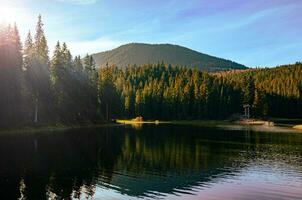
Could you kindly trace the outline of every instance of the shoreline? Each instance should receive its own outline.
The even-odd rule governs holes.
[[[33,126],[21,127],[9,129],[0,129],[0,134],[12,134],[25,133],[25,134],[29,133],[48,132],[53,132],[70,130],[75,129],[95,128],[105,127],[118,126],[118,124],[114,123],[104,122],[100,124],[95,124],[77,125],[48,125],[42,126],[44,125],[38,126]]]
[[[243,129],[241,128],[252,130],[261,130],[266,131],[279,129],[293,131],[302,131],[302,125],[294,122],[301,122],[302,119],[273,119],[269,120],[253,119],[245,119],[232,121],[230,120],[211,120],[206,119],[202,120],[173,120],[169,121],[151,120],[142,121],[128,120],[116,120],[114,123],[110,122],[104,122],[97,124],[71,125],[65,125],[61,124],[53,125],[30,126],[7,129],[0,129],[0,134],[11,134],[26,133],[49,132],[53,132],[69,130],[75,129],[96,128],[117,126],[124,125],[141,126],[144,124],[152,124],[157,125],[161,124],[184,125],[196,126],[203,127],[226,128]],[[282,121],[289,121],[294,123],[286,124],[282,123]]]
[[[181,120],[161,121],[157,120],[149,121],[122,120],[116,120],[116,124],[117,123],[124,125],[130,125],[134,127],[140,127],[144,124],[153,124],[157,125],[162,124],[183,125],[203,127],[209,128],[213,127],[214,128],[220,128],[232,130],[243,130],[263,132],[291,132],[300,133],[302,129],[302,125],[295,125],[295,122],[301,121],[301,119],[293,119],[295,120],[287,119],[271,119],[267,120],[257,119],[240,119],[238,120]],[[292,122],[287,124],[281,122],[286,121]]]
[[[296,125],[292,128],[299,130],[302,130],[302,125]]]
[[[302,129],[302,125],[295,125],[297,126],[289,125],[285,126],[284,124],[280,124],[272,122],[273,121],[257,120],[246,120],[248,121],[242,120],[235,121],[221,120],[196,120],[192,121],[172,121],[172,124],[179,125],[186,125],[203,127],[207,128],[211,128],[211,127],[220,129],[231,130],[251,131],[260,132],[266,132],[287,133],[301,133]]]
[[[155,120],[151,121],[153,120],[142,121],[128,120],[121,120],[117,119],[116,122],[118,124],[130,125],[133,124],[158,124],[171,123],[168,121],[163,121]]]

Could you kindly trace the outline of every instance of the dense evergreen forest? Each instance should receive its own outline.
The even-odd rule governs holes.
[[[269,69],[253,69],[236,72],[207,73],[192,68],[167,65],[163,63],[122,68],[110,66],[98,70],[93,57],[88,55],[83,58],[79,56],[72,56],[66,44],[58,42],[50,59],[48,50],[47,41],[44,32],[43,23],[40,15],[39,17],[34,36],[29,32],[23,46],[21,43],[17,25],[0,28],[0,124],[1,128],[38,124],[52,124],[61,123],[66,124],[95,123],[119,117],[130,118],[140,115],[147,119],[191,119],[214,118],[226,118],[238,113],[242,113],[242,104],[252,104],[252,114],[256,117],[302,117],[302,63]]]
[[[250,104],[253,117],[280,117],[297,118],[302,117],[302,63],[269,69],[254,69],[239,71],[231,71],[212,74],[189,68],[183,67],[174,67],[163,64],[138,66],[128,67],[124,70],[114,67],[102,69],[99,74],[111,74],[112,78],[112,83],[116,88],[118,97],[120,97],[122,106],[122,110],[127,118],[139,115],[149,119],[201,119],[205,118],[220,119],[227,118],[237,113],[243,113],[243,104]],[[115,104],[116,101],[111,100],[111,102],[116,109],[120,104]]]
[[[98,86],[98,78],[95,64],[92,56],[87,55],[83,60],[78,56],[73,58],[66,44],[58,42],[53,53],[52,58],[49,58],[49,52],[42,22],[41,16],[39,16],[34,37],[29,32],[26,38],[24,45],[21,44],[18,30],[16,25],[12,26],[2,27],[0,34],[0,92],[1,96],[0,101],[0,127],[12,127],[36,124],[75,123],[91,123],[101,119],[99,111]]]

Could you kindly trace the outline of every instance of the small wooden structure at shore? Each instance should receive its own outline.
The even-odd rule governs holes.
[[[250,118],[250,107],[252,107],[248,104],[244,104],[243,106],[244,110],[244,117],[248,119]]]

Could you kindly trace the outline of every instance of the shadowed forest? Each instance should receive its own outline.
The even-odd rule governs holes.
[[[236,71],[209,73],[183,66],[173,66],[163,63],[150,65],[130,66],[123,68],[108,65],[100,69],[96,65],[92,56],[88,55],[83,58],[79,56],[73,57],[66,44],[58,41],[54,51],[50,56],[41,17],[39,16],[34,34],[29,32],[24,43],[21,43],[17,25],[1,28],[0,33],[0,128],[17,127],[38,124],[42,125],[49,124],[84,124],[97,123],[116,118],[131,118],[140,115],[147,119],[224,119],[238,113],[242,113],[242,106],[249,103],[252,107],[252,117],[273,117],[302,118],[302,63],[273,68],[255,69]]]

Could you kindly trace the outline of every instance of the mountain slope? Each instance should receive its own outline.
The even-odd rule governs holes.
[[[204,70],[211,71],[217,71],[231,69],[245,69],[245,66],[226,59],[219,58],[201,53],[181,46],[168,44],[153,44],[132,43],[123,45],[115,49],[108,51],[94,54],[93,56],[98,66],[102,67],[106,66],[106,63],[117,65],[119,67],[123,67],[135,64],[139,65],[144,64],[155,64],[159,62],[162,62],[176,66],[182,66],[197,67]]]

